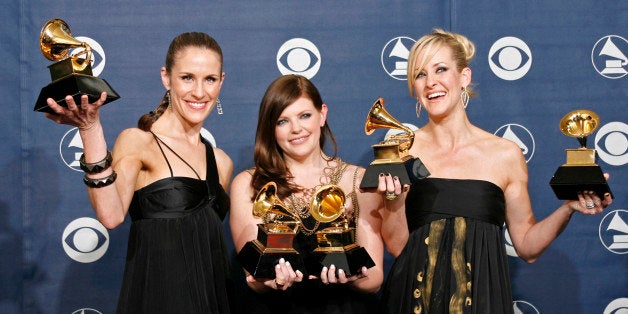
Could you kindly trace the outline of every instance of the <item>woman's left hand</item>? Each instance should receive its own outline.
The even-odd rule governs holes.
[[[601,213],[604,209],[612,203],[612,199],[611,194],[607,192],[603,195],[603,199],[596,193],[592,191],[583,191],[578,193],[578,200],[568,201],[566,203],[571,210],[580,212],[580,213],[589,215],[593,215]],[[610,174],[603,174],[607,181]]]
[[[353,282],[359,279],[364,278],[368,276],[368,271],[367,267],[362,267],[360,272],[349,277],[347,277],[343,269],[338,269],[332,264],[329,268],[324,266],[321,272],[320,279],[322,283],[327,284],[345,284]]]
[[[603,209],[612,203],[612,198],[610,193],[605,193],[602,200],[595,192],[591,191],[583,191],[578,193],[578,200],[568,201],[567,204],[572,211],[577,211],[583,214],[590,215],[594,215],[603,212]]]
[[[61,106],[51,98],[47,98],[47,103],[54,113],[46,113],[45,116],[50,119],[60,124],[64,124],[77,127],[81,130],[88,130],[98,123],[100,123],[99,116],[99,109],[105,102],[107,98],[106,92],[102,92],[99,99],[92,103],[89,103],[89,99],[87,95],[81,95],[81,104],[76,104],[72,96],[69,95],[65,97],[66,107]]]

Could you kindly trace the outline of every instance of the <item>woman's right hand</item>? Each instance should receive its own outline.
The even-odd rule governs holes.
[[[54,111],[54,114],[50,113],[45,114],[46,117],[60,124],[64,124],[74,126],[79,128],[79,130],[89,130],[99,123],[99,109],[105,102],[107,96],[106,92],[102,92],[100,98],[96,101],[90,104],[87,95],[81,95],[81,104],[77,105],[72,96],[69,95],[65,97],[65,101],[67,104],[67,108],[59,105],[52,98],[48,98],[47,101],[48,106]]]
[[[257,279],[252,276],[254,275],[247,275],[246,279],[249,283],[253,283],[258,282],[271,289],[276,290],[281,290],[285,291],[289,288],[295,283],[303,281],[303,273],[298,270],[294,271],[292,268],[290,263],[281,258],[278,263],[275,267],[275,279],[262,278],[264,279]]]
[[[409,185],[402,185],[398,177],[396,176],[391,176],[391,173],[385,174],[381,173],[379,176],[378,185],[378,192],[384,196],[385,204],[389,204],[393,203],[398,204],[405,204],[405,199],[406,193],[409,189]]]

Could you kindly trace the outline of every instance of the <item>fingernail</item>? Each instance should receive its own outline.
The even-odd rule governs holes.
[[[330,266],[330,269],[334,269],[335,267],[334,263],[333,265],[332,263]]]
[[[290,262],[289,261],[285,263],[287,266],[290,266]]]
[[[284,263],[285,262],[284,258],[280,258],[279,263]]]
[[[379,174],[380,177],[384,177],[384,174],[382,173]]]
[[[325,265],[322,269],[323,273],[324,272],[328,271],[327,267]]]
[[[299,270],[297,270],[296,273],[298,276],[302,275],[302,272]]]
[[[393,179],[396,181],[400,180],[399,179],[399,177],[395,176]]]

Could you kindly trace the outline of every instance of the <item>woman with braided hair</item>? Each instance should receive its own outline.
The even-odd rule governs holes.
[[[212,146],[199,135],[204,122],[214,107],[220,106],[218,98],[225,75],[222,71],[222,51],[217,42],[204,32],[182,33],[171,42],[161,74],[162,82],[167,91],[161,103],[155,111],[143,116],[138,123],[138,127],[125,130],[117,137],[112,153],[108,151],[98,111],[107,97],[104,92],[96,102],[89,104],[87,96],[82,96],[81,103],[76,105],[71,96],[66,96],[67,108],[60,106],[49,98],[47,103],[55,113],[46,115],[55,122],[77,126],[85,149],[80,165],[86,173],[84,179],[92,205],[100,222],[110,230],[122,224],[128,212],[131,222],[125,270],[117,311],[119,313],[230,313],[226,285],[228,274],[225,243],[221,219],[229,208],[226,193],[233,170],[232,160],[220,149]]]

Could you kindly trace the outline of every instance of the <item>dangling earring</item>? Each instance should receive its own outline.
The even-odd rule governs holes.
[[[418,97],[417,96],[417,101],[415,105],[415,110],[417,118],[419,118],[421,113],[422,108],[422,104],[419,101]]]
[[[216,102],[216,105],[217,113],[220,115],[224,114],[223,113],[222,105],[220,99],[218,98]]]
[[[171,98],[170,91],[169,89],[166,94],[168,104],[167,107],[168,109],[172,110],[171,102]]]
[[[470,97],[469,93],[466,88],[467,87],[463,87],[461,94],[462,106],[466,109],[469,102]]]

